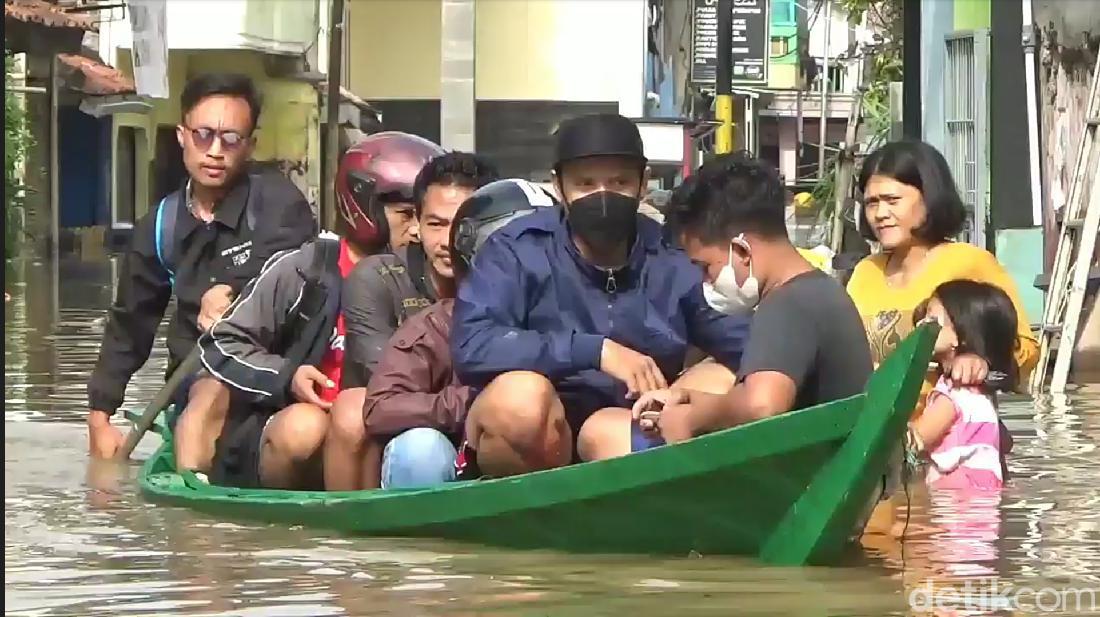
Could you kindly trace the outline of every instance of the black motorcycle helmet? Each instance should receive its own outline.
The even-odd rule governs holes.
[[[462,203],[455,216],[451,231],[450,243],[455,280],[460,281],[469,271],[475,254],[493,232],[503,227],[512,220],[531,213],[538,207],[550,207],[556,205],[554,197],[542,187],[522,179],[503,179],[486,185],[476,191]]]

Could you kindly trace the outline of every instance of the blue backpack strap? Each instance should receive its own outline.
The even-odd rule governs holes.
[[[174,286],[175,270],[175,238],[174,230],[177,217],[180,198],[178,192],[173,192],[161,200],[157,210],[155,224],[155,244],[158,261],[167,274],[169,282]]]

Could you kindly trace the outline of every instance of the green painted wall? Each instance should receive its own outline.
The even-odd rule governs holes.
[[[955,11],[954,16],[954,25],[956,30],[968,30],[982,28],[989,28],[991,24],[991,0],[954,0]]]
[[[1044,303],[1043,292],[1035,287],[1035,280],[1043,271],[1043,231],[1040,227],[1028,229],[1004,229],[996,231],[996,241],[995,254],[1017,286],[1024,309],[1031,324],[1038,324],[1042,322]]]

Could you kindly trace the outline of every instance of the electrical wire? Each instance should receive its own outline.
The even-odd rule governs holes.
[[[820,15],[826,1],[827,2],[831,0],[819,0],[815,7],[814,12],[810,20],[808,20],[807,31],[811,31],[817,20]]]
[[[902,479],[903,490],[906,500],[906,518],[903,527],[900,539],[899,538],[901,552],[902,568],[903,576],[906,569],[906,556],[905,552],[906,546],[906,537],[911,515],[911,497],[909,489],[909,481],[910,477],[908,460],[903,462]]]

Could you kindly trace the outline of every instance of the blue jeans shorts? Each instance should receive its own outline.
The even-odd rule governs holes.
[[[450,439],[442,433],[434,429],[421,427],[406,430],[390,440],[384,448],[381,472],[381,485],[382,489],[421,488],[439,485],[455,479],[455,460],[458,452]]]

